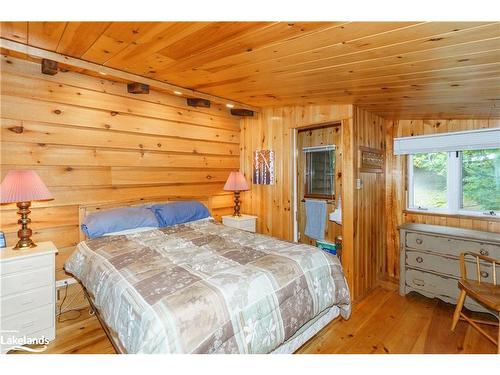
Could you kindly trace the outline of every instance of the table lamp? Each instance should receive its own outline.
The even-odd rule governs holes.
[[[28,217],[31,211],[29,209],[32,201],[49,200],[53,199],[51,194],[36,172],[32,170],[11,170],[6,175],[0,186],[0,203],[17,203],[18,213],[21,217],[17,222],[22,226],[18,233],[19,240],[14,249],[22,249],[32,248],[37,245],[31,240],[32,230],[28,228],[28,224],[32,221]]]
[[[240,209],[240,204],[239,197],[240,191],[245,191],[249,190],[248,185],[244,176],[241,172],[237,171],[230,172],[230,174],[223,189],[226,191],[234,191],[234,211],[233,216],[241,216]]]

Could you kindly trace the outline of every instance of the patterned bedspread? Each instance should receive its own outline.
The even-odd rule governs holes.
[[[299,328],[329,307],[336,305],[346,320],[350,314],[349,292],[338,258],[311,246],[287,242],[266,236],[242,231],[221,225],[211,218],[166,228],[125,235],[108,236],[82,242],[65,264],[65,269],[77,277],[94,297],[96,305],[108,326],[116,332],[123,347],[130,353],[269,353],[290,338]]]

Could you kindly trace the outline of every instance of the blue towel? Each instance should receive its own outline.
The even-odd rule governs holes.
[[[305,205],[306,216],[306,220],[305,235],[311,238],[318,240],[323,240],[325,236],[326,216],[327,208],[326,201],[322,200],[306,200]]]

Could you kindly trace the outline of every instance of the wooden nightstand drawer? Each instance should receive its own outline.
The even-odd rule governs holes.
[[[1,290],[0,294],[2,298],[13,294],[26,292],[27,291],[45,286],[51,285],[55,288],[54,284],[55,272],[53,267],[46,267],[36,270],[12,274],[1,278]]]
[[[7,331],[19,331],[19,336],[31,334],[47,328],[54,327],[55,321],[55,305],[52,303],[35,309],[11,316],[5,317],[2,316],[1,322],[2,330]]]
[[[240,223],[239,224],[239,229],[245,230],[248,231],[255,232],[256,228],[256,224],[255,220],[248,220]]]
[[[256,232],[256,223],[257,217],[249,215],[242,215],[238,217],[228,215],[222,217],[222,221],[224,225],[235,228],[251,232]]]
[[[0,250],[0,325],[2,340],[0,344],[0,353],[6,353],[12,346],[12,339],[9,344],[8,338],[20,338],[24,336],[30,339],[44,338],[50,341],[55,338],[55,256],[57,249],[51,241],[37,243],[36,247],[27,249],[17,250],[10,247]]]
[[[43,254],[41,255],[33,256],[20,259],[13,261],[7,261],[0,263],[0,276],[3,277],[10,274],[35,269],[52,266],[55,262],[53,254]]]
[[[53,304],[55,300],[55,295],[54,297],[55,289],[51,285],[33,290],[24,293],[11,295],[10,296],[2,297],[1,302],[2,317],[8,318],[10,315],[19,313],[41,307],[48,304]]]

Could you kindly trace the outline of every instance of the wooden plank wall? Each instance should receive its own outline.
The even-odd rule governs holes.
[[[386,267],[388,276],[392,278],[399,278],[399,234],[397,227],[406,222],[451,226],[460,228],[482,230],[500,233],[500,219],[461,216],[455,215],[443,215],[405,212],[406,204],[406,156],[393,156],[393,140],[397,137],[412,136],[469,130],[500,127],[500,119],[479,119],[463,120],[437,119],[435,120],[408,120],[386,121],[385,130],[385,135],[387,147],[386,154],[386,200],[385,215],[387,219],[387,236]]]
[[[253,151],[267,149],[275,151],[275,185],[257,185],[251,184],[251,190],[242,194],[242,212],[256,214],[259,218],[257,223],[259,232],[287,240],[293,240],[293,198],[292,194],[293,186],[293,161],[295,157],[295,150],[293,150],[293,137],[294,129],[307,127],[312,125],[351,119],[351,105],[313,105],[315,106],[264,107],[258,117],[241,119],[241,170],[251,181]]]
[[[254,118],[245,118],[241,120],[241,170],[251,182],[253,151],[267,149],[275,151],[275,183],[271,185],[250,185],[250,190],[242,195],[242,212],[258,216],[257,225],[258,232],[290,241],[293,240],[293,203],[296,198],[293,194],[293,186],[295,177],[293,173],[293,166],[296,155],[293,146],[293,138],[296,130],[314,125],[341,121],[348,130],[347,124],[352,121],[352,105],[311,105],[309,106],[272,107],[264,107],[259,115]],[[352,249],[345,248],[343,261],[345,273],[349,283],[353,283],[353,276],[350,265],[350,256]]]
[[[358,176],[357,163],[358,146],[366,146],[376,148],[384,148],[384,122],[381,118],[349,105],[308,105],[310,106],[266,107],[257,118],[249,118],[241,120],[241,169],[250,180],[252,169],[252,155],[255,150],[266,149],[274,150],[276,154],[275,163],[276,181],[274,185],[251,185],[251,190],[243,194],[242,212],[258,215],[258,232],[270,235],[287,240],[293,240],[293,189],[293,161],[295,157],[293,146],[293,134],[296,129],[332,122],[341,121],[343,222],[342,229],[344,242],[343,247],[343,260],[344,270],[354,298],[361,297],[376,284],[376,280],[384,266],[385,237],[383,233],[384,217],[378,213],[383,212],[384,200],[383,190],[385,186],[384,175],[360,177],[366,179],[363,194],[355,190],[355,180]],[[364,203],[368,199],[374,199],[374,205]]]
[[[362,298],[376,285],[381,276],[385,274],[385,264],[386,238],[385,233],[386,221],[383,213],[385,205],[385,173],[373,173],[361,172],[358,167],[359,159],[359,147],[366,147],[385,151],[386,146],[384,136],[385,119],[360,108],[355,106],[353,112],[353,119],[354,147],[350,157],[353,162],[354,179],[360,179],[363,186],[359,189],[354,188],[350,190],[353,194],[352,199],[354,206],[353,210],[354,214],[353,222],[354,228],[353,240],[355,252],[354,263],[354,270],[356,277],[356,281],[354,285],[356,298]]]
[[[217,217],[231,212],[232,196],[222,191],[222,187],[230,171],[239,168],[240,140],[239,118],[231,116],[225,107],[215,105],[208,109],[195,109],[186,105],[184,98],[153,91],[148,95],[128,95],[125,84],[71,72],[60,72],[54,76],[42,75],[38,63],[2,56],[1,69],[1,178],[9,169],[36,169],[55,197],[52,201],[34,203],[31,216],[35,241],[53,240],[60,249],[57,264],[60,272],[64,260],[78,241],[78,205],[171,195],[188,196],[212,196],[213,215]],[[6,232],[8,244],[16,242],[17,220],[15,205],[1,206],[1,230]]]

